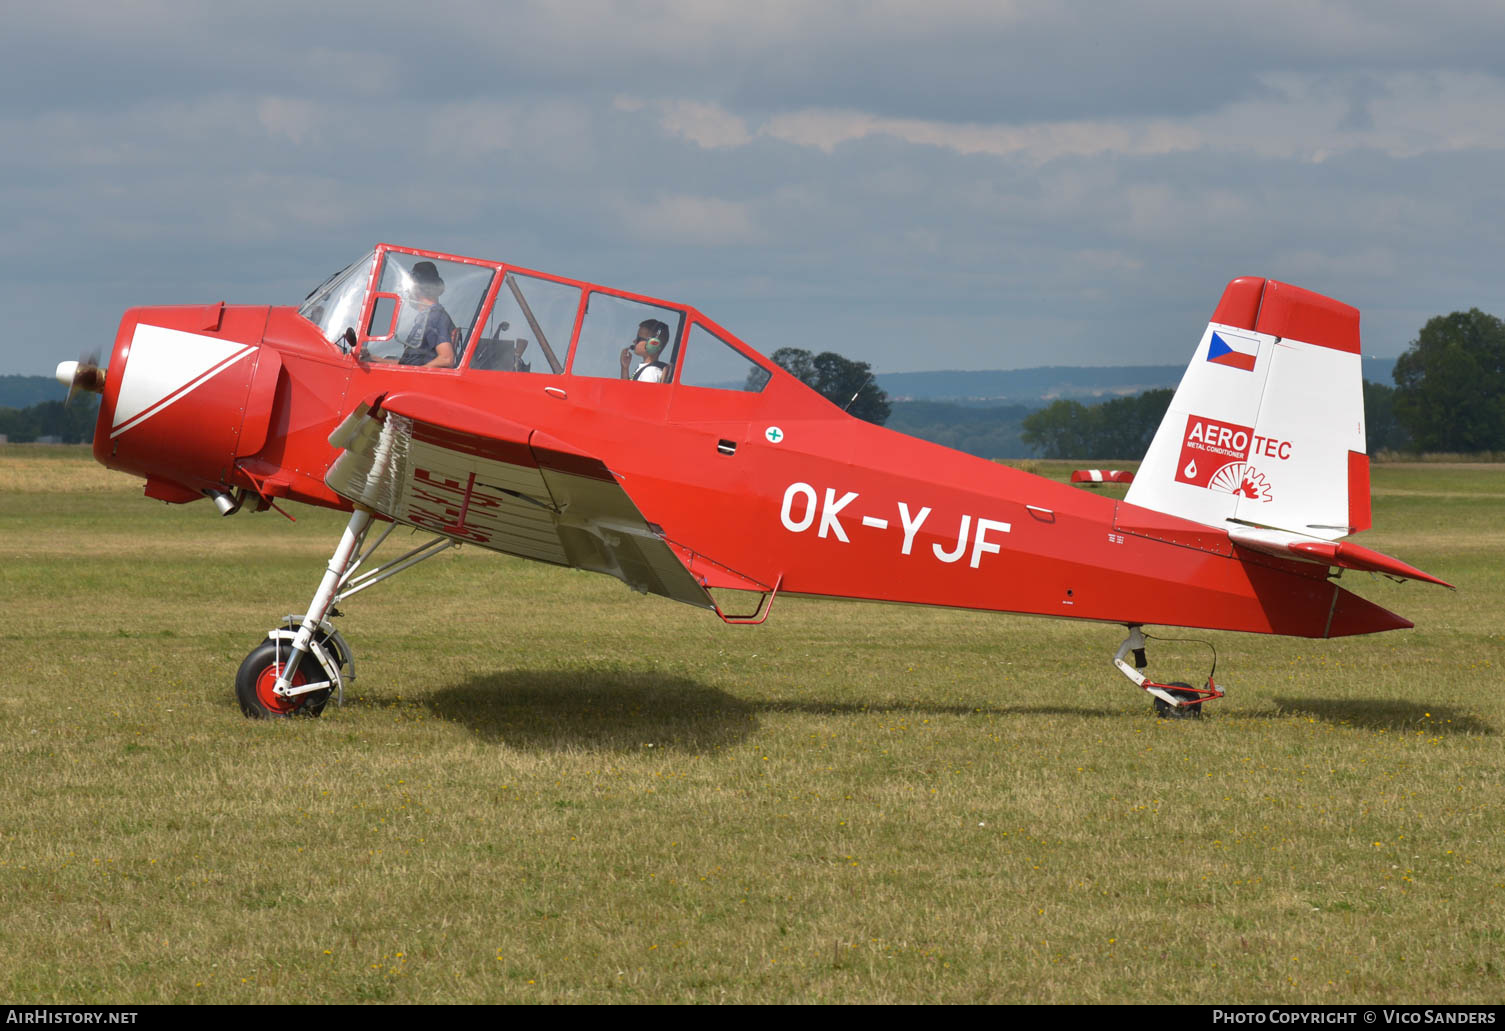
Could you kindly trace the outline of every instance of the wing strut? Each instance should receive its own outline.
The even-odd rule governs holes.
[[[563,373],[563,365],[557,358],[516,281],[515,277],[509,274],[505,280],[522,311],[527,322],[537,338],[555,374]]]

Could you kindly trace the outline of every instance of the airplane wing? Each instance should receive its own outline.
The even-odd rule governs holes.
[[[325,483],[338,494],[392,520],[500,552],[613,575],[636,590],[715,610],[714,601],[655,526],[648,522],[612,472],[600,460],[542,432],[493,414],[412,393],[394,393],[353,411],[330,437],[331,445],[345,449],[326,474]]]

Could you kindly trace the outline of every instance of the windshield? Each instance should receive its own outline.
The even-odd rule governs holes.
[[[362,361],[395,363],[411,367],[458,368],[495,275],[489,266],[392,250],[385,253],[370,324],[365,332],[359,356]]]
[[[355,332],[364,303],[366,287],[369,280],[374,255],[373,251],[336,273],[308,294],[298,313],[319,327],[327,340],[334,344],[349,330]]]

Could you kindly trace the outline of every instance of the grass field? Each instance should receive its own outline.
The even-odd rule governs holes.
[[[358,679],[344,707],[316,720],[248,722],[232,699],[235,668],[270,624],[307,603],[343,517],[313,510],[218,519],[209,505],[167,506],[141,498],[140,483],[99,469],[83,449],[0,447],[0,996],[15,1002],[1213,1002],[1500,1002],[1505,996],[1505,697],[1500,689],[1505,601],[1505,466],[1380,465],[1374,472],[1374,530],[1360,539],[1458,584],[1458,591],[1353,576],[1344,583],[1417,622],[1417,630],[1327,642],[1210,633],[1230,695],[1200,721],[1162,721],[1108,662],[1122,627],[781,598],[765,627],[727,629],[707,613],[631,593],[614,580],[467,551],[445,555],[351,601],[341,625],[356,651]],[[1193,680],[1207,672],[1199,646],[1158,645],[1151,672]]]

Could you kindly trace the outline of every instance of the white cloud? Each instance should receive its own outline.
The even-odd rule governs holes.
[[[843,144],[869,137],[889,137],[917,146],[936,147],[962,155],[985,155],[1040,164],[1067,158],[1162,156],[1202,151],[1317,162],[1356,150],[1374,150],[1400,159],[1426,153],[1477,148],[1505,149],[1505,80],[1479,73],[1439,72],[1365,76],[1379,86],[1365,101],[1363,119],[1354,119],[1350,83],[1310,75],[1272,74],[1264,77],[1265,95],[1232,103],[1212,112],[1182,117],[1090,119],[1021,124],[958,123],[886,116],[858,110],[810,108],[772,114],[752,134],[745,120],[715,104],[686,101],[661,102],[664,129],[706,147],[742,146],[761,136],[830,154]]]
[[[295,55],[305,78],[314,81],[338,81],[343,91],[357,95],[375,96],[393,93],[399,85],[397,69],[385,54],[374,50],[359,51],[320,47],[315,47]]]
[[[1300,249],[1275,252],[1272,256],[1272,265],[1280,270],[1281,276],[1298,281],[1337,276],[1353,280],[1391,280],[1403,271],[1403,263],[1395,251],[1388,248],[1368,248],[1346,253],[1336,250],[1321,251],[1313,249]]]
[[[282,97],[265,97],[256,102],[256,112],[259,123],[269,134],[281,136],[297,144],[306,143],[313,135],[317,122],[316,106],[307,100]]]
[[[750,244],[762,238],[748,205],[717,198],[685,195],[667,195],[646,204],[624,202],[618,207],[623,225],[634,237],[655,246],[670,243],[721,246]]]
[[[429,105],[407,104],[396,107],[393,118],[398,124],[424,126],[428,152],[434,165],[444,166],[458,158],[473,159],[509,154],[537,169],[547,169],[580,164],[593,152],[597,133],[591,110],[586,105],[570,100],[551,98],[537,101],[478,99]],[[392,146],[399,151],[408,146],[406,139],[393,139]]]
[[[663,104],[661,124],[667,131],[690,140],[705,149],[741,146],[751,141],[752,137],[743,119],[726,111],[717,105],[691,101],[674,101]]]
[[[1109,250],[1088,248],[1076,251],[1072,256],[1072,260],[1091,270],[1101,272],[1114,272],[1139,271],[1145,266],[1141,257],[1119,250]]]

